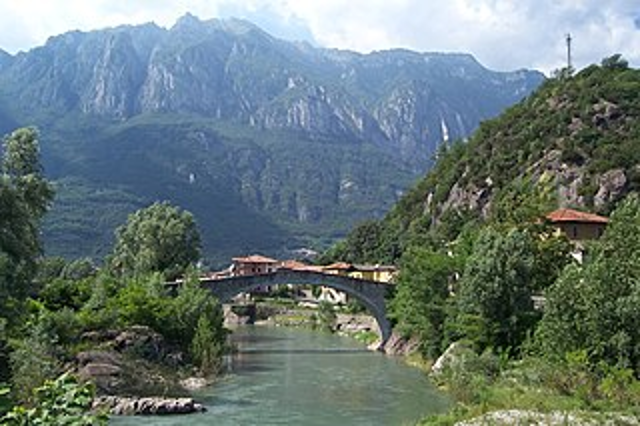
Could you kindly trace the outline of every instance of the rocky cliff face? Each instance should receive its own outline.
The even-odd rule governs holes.
[[[13,56],[0,52],[0,129],[8,129],[16,123],[39,125],[43,131],[45,166],[61,184],[58,200],[45,236],[54,241],[49,253],[61,253],[55,247],[86,247],[73,255],[105,252],[86,242],[99,240],[104,248],[109,242],[95,234],[108,235],[126,210],[154,199],[170,199],[195,212],[204,234],[205,247],[232,246],[235,253],[262,246],[255,241],[280,232],[290,246],[311,238],[333,239],[362,218],[382,215],[417,175],[427,169],[440,142],[467,137],[479,124],[525,96],[544,79],[540,73],[529,71],[502,73],[486,70],[471,55],[425,53],[397,50],[366,54],[317,48],[276,39],[248,22],[237,20],[202,20],[187,14],[168,30],[151,24],[85,32],[76,31],[50,38],[44,46]],[[109,212],[109,220],[91,213],[75,218],[79,212]],[[108,194],[109,205],[94,194]]]

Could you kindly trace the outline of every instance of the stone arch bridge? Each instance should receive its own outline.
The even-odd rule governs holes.
[[[387,316],[386,297],[392,285],[384,283],[318,272],[281,269],[274,272],[265,274],[241,276],[217,279],[201,280],[201,285],[209,290],[223,303],[229,302],[236,295],[266,286],[289,284],[294,285],[306,285],[330,287],[348,294],[361,302],[376,320],[381,334],[381,348],[391,336],[391,326]]]

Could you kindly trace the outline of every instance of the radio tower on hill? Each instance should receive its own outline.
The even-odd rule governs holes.
[[[567,68],[570,75],[572,72],[572,57],[571,46],[572,38],[570,33],[567,33],[566,37],[567,51]]]

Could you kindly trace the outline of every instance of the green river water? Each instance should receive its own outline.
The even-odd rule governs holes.
[[[235,330],[233,337],[240,351],[230,362],[230,372],[216,384],[197,393],[195,397],[207,407],[206,413],[183,416],[161,417],[114,417],[109,424],[122,426],[137,425],[183,425],[187,426],[208,425],[224,426],[261,425],[345,426],[354,425],[411,425],[425,415],[445,411],[448,406],[448,400],[433,387],[419,370],[406,365],[400,360],[366,350],[363,345],[349,338],[301,329],[261,327],[246,327]]]

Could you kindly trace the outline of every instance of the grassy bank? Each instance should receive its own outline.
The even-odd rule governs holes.
[[[640,424],[640,384],[629,369],[589,365],[585,354],[581,352],[570,354],[565,359],[552,362],[536,358],[529,358],[519,361],[511,361],[489,353],[477,355],[469,351],[433,378],[436,384],[456,401],[455,407],[446,414],[427,417],[419,425],[450,425],[474,419],[470,424],[529,424],[533,422],[545,424],[601,424],[608,421],[618,424]],[[491,416],[486,414],[500,412]]]

